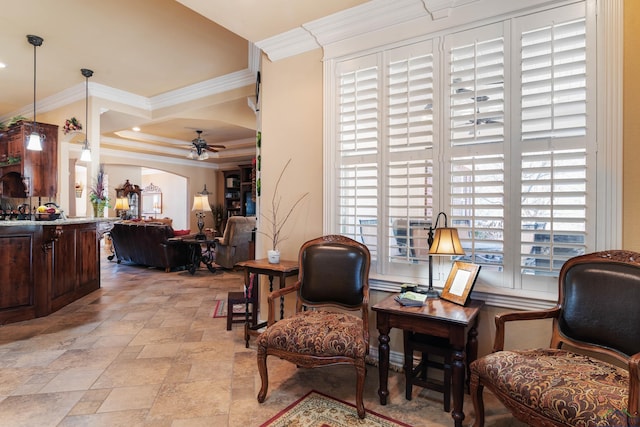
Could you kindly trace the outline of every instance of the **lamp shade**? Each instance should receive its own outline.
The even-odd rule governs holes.
[[[86,162],[90,162],[91,160],[91,152],[88,146],[88,142],[86,141],[85,140],[85,144],[82,150],[81,154],[80,161]]]
[[[192,209],[192,211],[211,211],[209,200],[207,195],[200,194],[196,194],[194,197],[194,201]]]
[[[116,200],[115,209],[118,210],[129,210],[130,208],[127,197],[117,197]]]
[[[465,253],[458,236],[457,228],[441,227],[435,230],[435,234],[433,242],[430,247],[429,251],[430,255],[464,255]]]
[[[37,151],[42,151],[42,147],[41,138],[39,134],[34,130],[29,136],[28,141],[27,148],[28,150]]]

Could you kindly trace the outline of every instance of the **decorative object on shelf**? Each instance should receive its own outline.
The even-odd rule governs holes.
[[[36,69],[37,71],[36,62],[36,53],[37,47],[42,45],[43,38],[33,35],[27,35],[28,42],[34,46],[34,76],[33,107],[34,111],[32,128],[31,133],[29,137],[27,146],[27,150],[38,151],[42,151],[42,141],[45,136],[38,133],[36,117]]]
[[[89,198],[93,206],[94,214],[95,217],[104,217],[104,209],[109,206],[109,198],[106,191],[104,180],[104,169],[103,165],[100,165],[96,180],[93,186],[89,191]]]
[[[439,293],[433,287],[432,255],[464,255],[465,253],[458,236],[457,228],[449,228],[447,225],[447,215],[443,212],[439,212],[436,218],[435,224],[429,226],[428,238],[429,256],[429,277],[428,288],[426,292],[428,298],[439,298]],[[444,227],[437,228],[441,214],[444,218]]]
[[[195,195],[192,210],[196,212],[196,216],[198,219],[197,226],[198,224],[198,233],[195,237],[195,239],[200,240],[205,240],[206,236],[203,231],[204,223],[205,212],[210,212],[211,208],[209,202],[208,195],[209,193],[206,188],[206,183],[203,190],[203,191]]]
[[[91,153],[88,140],[88,79],[93,75],[93,71],[89,69],[82,68],[81,71],[82,75],[84,76],[86,81],[85,88],[86,93],[85,96],[85,123],[87,127],[85,131],[85,139],[83,143],[83,146],[81,155],[80,160],[84,162],[91,162]]]
[[[84,188],[82,182],[78,182],[76,183],[75,184],[75,192],[76,198],[78,198],[82,197],[83,192]]]
[[[189,153],[187,154],[187,158],[192,159],[205,160],[209,158],[207,151],[217,152],[221,149],[227,148],[223,145],[216,145],[208,144],[201,136],[203,130],[196,130],[197,136],[196,138],[192,140],[192,146]]]
[[[63,127],[63,132],[65,135],[71,132],[79,131],[82,130],[82,126],[80,122],[74,117],[65,120],[65,123]]]
[[[286,213],[284,216],[281,216],[281,197],[279,194],[279,184],[287,168],[292,161],[289,159],[282,170],[275,185],[271,203],[271,210],[264,214],[260,213],[266,222],[264,229],[258,229],[258,233],[265,235],[271,240],[272,247],[267,254],[270,263],[279,263],[279,254],[278,245],[288,237],[282,235],[283,228],[286,223],[295,209],[309,194],[308,192],[300,196]]]
[[[214,224],[215,230],[218,235],[222,235],[222,225],[224,218],[224,209],[222,204],[216,204],[212,206],[211,205],[212,216],[213,214]]]

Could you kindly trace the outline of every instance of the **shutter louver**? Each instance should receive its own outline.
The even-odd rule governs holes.
[[[526,140],[556,137],[569,137],[584,136],[586,132],[586,34],[585,19],[558,24],[523,33],[521,38],[522,48],[522,99],[521,103],[522,139]]]
[[[562,264],[571,257],[585,253],[587,184],[586,175],[586,149],[577,150],[535,152],[523,154],[522,165],[521,191],[522,195],[521,214],[521,268],[523,274],[546,275],[557,276]]]
[[[460,157],[451,159],[451,209],[450,220],[452,226],[458,228],[458,232],[461,242],[466,254],[462,260],[482,265],[486,268],[496,269],[502,272],[504,257],[504,217],[505,213],[504,200],[504,155],[495,155]]]
[[[458,146],[481,143],[500,142],[504,139],[504,44],[503,37],[486,41],[477,41],[469,45],[453,47],[450,52],[450,80],[451,84],[450,101],[450,116],[451,142],[452,146]]]

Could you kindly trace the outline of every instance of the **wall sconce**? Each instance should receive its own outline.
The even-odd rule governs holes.
[[[435,225],[429,227],[428,237],[429,253],[429,277],[428,288],[426,292],[427,298],[439,298],[439,292],[434,289],[433,284],[432,255],[465,255],[464,250],[459,239],[458,233],[456,228],[449,228],[447,225],[447,217],[444,212],[440,212],[436,218]],[[444,227],[438,228],[439,217],[444,215]]]
[[[202,192],[195,195],[192,210],[196,212],[196,215],[198,219],[197,226],[198,224],[198,233],[195,237],[196,240],[205,240],[206,237],[203,231],[204,223],[205,212],[210,212],[211,208],[209,202],[208,195],[209,193],[206,188],[206,183]]]
[[[124,220],[130,208],[128,197],[117,197],[116,199],[116,203],[114,209],[118,212],[120,213],[120,217]]]

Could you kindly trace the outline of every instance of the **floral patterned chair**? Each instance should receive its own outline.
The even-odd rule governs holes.
[[[484,426],[484,409],[482,394],[485,385],[519,420],[535,426],[640,426],[639,406],[640,392],[640,253],[614,250],[573,257],[564,264],[559,276],[559,299],[556,306],[547,310],[501,314],[496,317],[496,335],[492,353],[471,363],[470,389],[476,415],[475,427]],[[541,319],[553,319],[550,348],[519,351],[503,351],[505,326],[507,321]],[[566,343],[571,349],[561,349]]]
[[[257,362],[262,384],[257,398],[259,402],[264,402],[268,387],[267,356],[272,355],[306,368],[337,364],[350,364],[354,366],[357,374],[356,389],[356,408],[360,419],[365,417],[363,394],[366,373],[365,360],[369,347],[368,309],[369,293],[368,275],[370,263],[370,253],[365,245],[343,236],[329,235],[308,241],[301,248],[299,254],[299,276],[295,285],[276,290],[268,296],[268,327],[257,339]],[[296,295],[296,308],[293,316],[275,322],[274,301],[287,294]],[[358,317],[346,311],[359,311]]]

